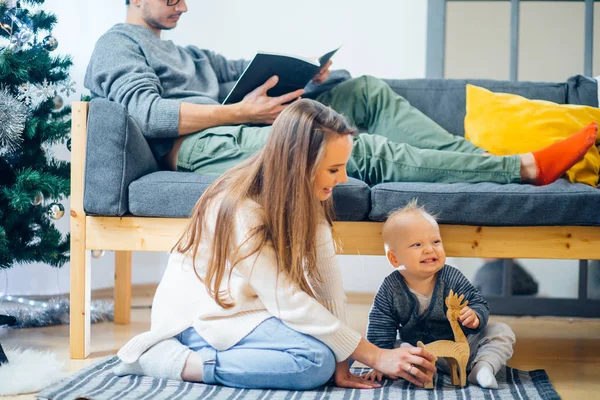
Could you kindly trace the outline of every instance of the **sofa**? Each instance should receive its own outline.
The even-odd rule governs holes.
[[[193,206],[215,177],[161,170],[138,126],[121,105],[103,99],[95,99],[90,102],[74,102],[72,109],[71,254],[71,358],[84,358],[89,354],[90,332],[90,250],[115,250],[115,323],[128,323],[131,303],[131,251],[169,251],[183,229]],[[344,254],[382,255],[381,225],[390,211],[403,205],[415,198],[430,211],[438,215],[447,255],[454,257],[545,258],[564,259],[600,259],[600,190],[581,184],[571,184],[562,179],[543,188],[530,185],[480,183],[476,184],[386,183],[370,187],[362,181],[352,179],[335,188],[333,196],[337,216],[333,233],[342,243],[340,252]],[[465,115],[465,85],[471,83],[498,92],[514,93],[531,99],[541,99],[563,104],[581,104],[598,107],[598,82],[583,76],[575,76],[564,82],[522,82],[483,80],[415,79],[386,81],[394,90],[450,132],[464,136],[463,122]],[[567,313],[580,306],[581,299],[574,299],[565,309]]]

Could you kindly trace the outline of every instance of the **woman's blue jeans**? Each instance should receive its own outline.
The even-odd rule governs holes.
[[[302,334],[284,325],[279,319],[273,317],[266,320],[235,345],[227,350],[218,351],[209,345],[192,327],[174,337],[200,355],[204,364],[203,381],[207,384],[220,384],[225,386],[252,389],[270,389],[307,390],[316,388],[328,382],[333,375],[336,362],[333,352],[325,344],[310,336]]]

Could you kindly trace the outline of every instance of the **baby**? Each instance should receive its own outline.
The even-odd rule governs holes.
[[[471,369],[467,381],[485,388],[497,388],[496,374],[504,367],[512,355],[515,337],[510,327],[503,323],[488,323],[489,309],[487,303],[460,271],[446,264],[446,257],[437,221],[413,200],[410,204],[389,216],[383,227],[383,239],[388,260],[396,270],[386,277],[379,289],[369,314],[367,339],[379,347],[388,349],[400,346],[415,346],[418,340],[426,344],[437,340],[454,340],[454,336],[447,318],[444,300],[451,290],[467,299],[469,304],[461,309],[459,323],[469,343],[471,353],[467,370]],[[373,370],[367,374],[368,379],[381,380],[383,376],[379,371]],[[436,364],[439,370],[449,373],[449,368],[441,357]],[[393,380],[397,377],[387,376]]]

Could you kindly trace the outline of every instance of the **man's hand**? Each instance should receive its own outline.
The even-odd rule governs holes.
[[[335,369],[334,376],[334,380],[336,385],[340,387],[354,388],[363,389],[367,389],[378,388],[382,386],[372,381],[367,380],[363,377],[352,374],[349,367],[348,361],[347,361],[338,362]]]
[[[312,83],[316,84],[320,84],[326,81],[329,77],[331,73],[329,69],[332,64],[332,60],[329,60],[320,70],[318,74],[313,77],[312,82]]]
[[[276,97],[269,97],[267,94],[268,90],[274,87],[278,82],[278,76],[273,76],[262,85],[246,95],[242,101],[238,105],[240,109],[241,117],[245,122],[261,124],[272,124],[280,113],[286,108],[288,103],[297,99],[305,92],[301,89]]]
[[[470,308],[470,307],[466,306],[461,309],[460,314],[459,320],[464,327],[471,329],[476,329],[479,325],[480,321],[476,313]]]

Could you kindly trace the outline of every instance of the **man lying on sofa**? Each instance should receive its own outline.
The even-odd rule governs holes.
[[[125,0],[128,8],[126,23],[115,25],[98,40],[87,70],[85,84],[94,97],[102,97],[122,104],[139,125],[159,162],[167,169],[195,172],[206,175],[218,175],[258,151],[264,144],[271,124],[288,103],[303,95],[303,89],[278,97],[267,97],[267,91],[277,84],[277,77],[272,77],[237,104],[221,105],[218,100],[220,84],[237,80],[247,65],[243,60],[231,61],[216,53],[192,46],[180,47],[160,38],[162,29],[174,29],[179,19],[187,10],[186,0]],[[462,137],[450,134],[399,96],[384,82],[376,78],[364,76],[345,81],[318,95],[316,99],[343,114],[360,129],[370,133],[359,135],[355,140],[351,158],[347,167],[348,175],[373,185],[388,181],[450,183],[459,182],[533,183],[543,185],[551,183],[582,158],[595,141],[597,125],[593,123],[564,140],[532,153],[507,156],[492,156]],[[330,75],[329,62],[312,81],[321,85]]]

